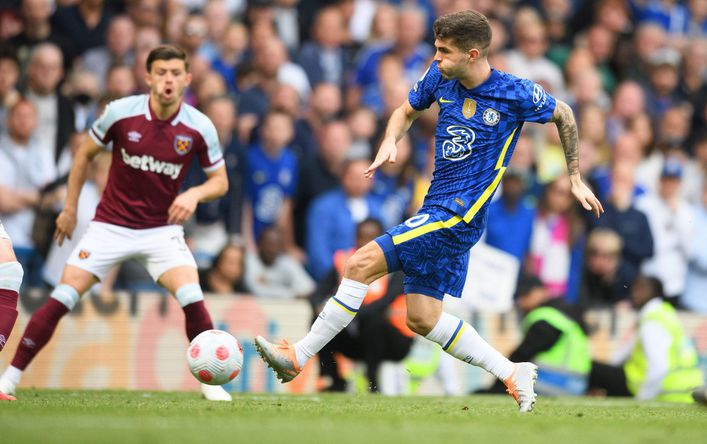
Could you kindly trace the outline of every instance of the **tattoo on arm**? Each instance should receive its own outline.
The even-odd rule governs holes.
[[[579,162],[578,145],[579,143],[577,125],[571,108],[564,102],[558,100],[551,120],[556,123],[564,151],[569,174],[574,175],[579,173]]]

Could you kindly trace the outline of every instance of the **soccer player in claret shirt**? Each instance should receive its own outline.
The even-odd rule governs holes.
[[[534,387],[538,369],[533,363],[512,363],[479,336],[471,325],[442,311],[442,301],[445,294],[460,298],[465,279],[470,249],[480,237],[486,223],[488,204],[507,167],[524,122],[554,122],[559,130],[575,197],[586,210],[592,210],[598,218],[604,208],[580,178],[578,163],[578,139],[576,123],[569,106],[546,93],[541,86],[491,68],[486,59],[492,32],[483,14],[469,10],[439,17],[434,24],[436,52],[431,66],[413,87],[406,101],[390,117],[384,139],[373,162],[364,174],[369,179],[383,163],[396,161],[396,142],[401,139],[416,118],[435,101],[439,104],[439,117],[435,137],[435,168],[431,185],[419,213],[357,251],[347,262],[343,279],[335,296],[330,299],[307,335],[295,344],[273,344],[260,337],[255,340],[260,354],[283,382],[291,381],[301,370],[304,364],[352,320],[361,305],[370,283],[383,275],[398,270],[405,271],[404,287],[407,298],[407,324],[413,331],[442,346],[446,352],[463,361],[483,368],[503,381],[523,413],[532,410],[536,397]]]
[[[23,276],[23,268],[17,260],[15,256],[9,236],[0,221],[0,351],[2,351],[8,339],[18,315],[17,308],[18,296]],[[11,394],[0,392],[0,401],[13,401],[16,399]]]
[[[221,197],[228,189],[228,180],[215,127],[205,115],[183,102],[184,91],[191,81],[186,55],[181,49],[171,46],[161,46],[151,50],[146,63],[146,81],[150,87],[149,95],[130,96],[110,103],[90,130],[90,135],[78,150],[69,176],[66,203],[56,222],[55,240],[60,244],[75,230],[78,197],[86,176],[87,163],[103,149],[112,149],[112,162],[106,187],[89,228],[70,256],[59,284],[53,290],[48,301],[35,312],[29,322],[10,366],[0,379],[0,393],[13,394],[23,372],[34,357],[50,339],[60,319],[74,307],[83,293],[104,277],[111,267],[131,257],[140,261],[155,280],[175,296],[185,313],[187,335],[190,340],[203,331],[214,327],[205,306],[194,259],[185,243],[182,224],[192,215],[198,203]],[[198,159],[208,178],[205,182],[178,194],[182,181],[194,156]],[[232,400],[223,387],[202,385],[202,393],[209,400]]]

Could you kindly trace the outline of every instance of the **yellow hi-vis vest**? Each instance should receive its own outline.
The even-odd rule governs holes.
[[[579,324],[556,308],[546,306],[534,309],[525,317],[522,323],[523,332],[527,332],[535,322],[544,321],[562,332],[557,342],[549,349],[538,354],[532,359],[538,366],[538,378],[537,387],[538,393],[546,395],[582,395],[586,392],[588,376],[591,368],[591,359],[589,351],[589,342],[587,336]]]
[[[698,355],[690,339],[686,335],[675,310],[669,303],[663,302],[660,307],[642,318],[639,327],[646,322],[657,322],[669,333],[672,339],[668,354],[668,372],[662,382],[661,391],[656,399],[660,401],[693,403],[691,393],[694,388],[701,386],[704,382],[702,373],[698,366]],[[648,362],[641,341],[637,341],[624,367],[628,389],[632,394],[636,395],[646,378],[648,370]]]

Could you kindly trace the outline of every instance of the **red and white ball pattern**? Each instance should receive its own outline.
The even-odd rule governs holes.
[[[228,333],[220,330],[208,330],[201,333],[193,339],[187,351],[187,360],[191,372],[200,382],[211,385],[223,385],[234,379],[240,373],[243,361],[243,355],[242,348],[236,339]]]

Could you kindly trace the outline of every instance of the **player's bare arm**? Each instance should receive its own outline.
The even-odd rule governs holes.
[[[405,134],[413,123],[423,112],[414,109],[407,100],[403,104],[394,111],[389,119],[384,138],[373,162],[364,173],[366,178],[372,178],[375,170],[387,161],[393,163],[396,161],[397,150],[396,144]]]
[[[57,242],[60,247],[66,237],[70,240],[76,225],[76,214],[79,196],[86,179],[87,169],[89,164],[97,154],[104,150],[90,137],[85,137],[77,152],[74,157],[68,180],[66,198],[64,208],[57,218],[56,223],[56,229],[53,237]]]
[[[221,167],[213,171],[207,173],[207,180],[202,184],[188,189],[176,197],[168,211],[168,224],[182,224],[188,220],[194,212],[199,203],[216,199],[224,195],[228,189],[228,179],[225,167]]]
[[[579,169],[579,139],[576,121],[572,110],[564,101],[557,100],[556,108],[553,113],[551,121],[555,122],[559,132],[562,146],[564,150],[568,171],[571,182],[571,192],[584,208],[589,211],[593,211],[597,218],[604,212],[602,205],[591,190],[581,180]]]

